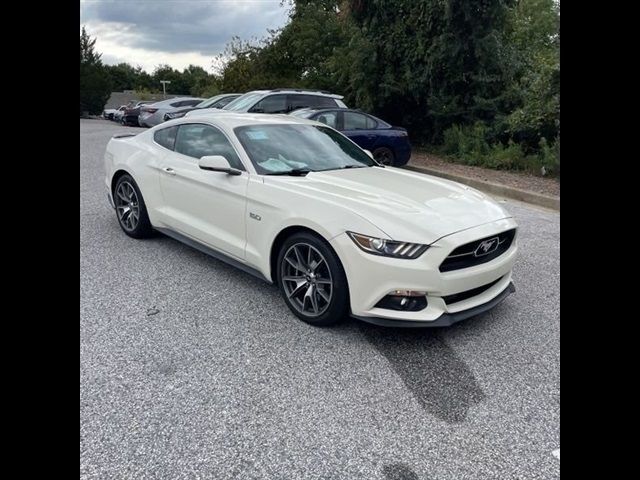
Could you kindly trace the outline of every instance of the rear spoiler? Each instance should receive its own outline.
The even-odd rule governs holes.
[[[123,134],[117,134],[112,137],[112,138],[116,139],[135,136],[138,134],[136,133],[125,133]]]

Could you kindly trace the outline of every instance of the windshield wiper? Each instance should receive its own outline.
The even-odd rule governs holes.
[[[286,171],[276,172],[272,172],[264,175],[282,175],[299,176],[303,176],[313,171],[313,170],[296,168]]]

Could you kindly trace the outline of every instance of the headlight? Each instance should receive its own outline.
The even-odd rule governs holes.
[[[427,245],[389,240],[372,237],[351,232],[346,232],[349,236],[356,244],[359,248],[368,253],[396,258],[411,259],[417,258],[428,249]]]

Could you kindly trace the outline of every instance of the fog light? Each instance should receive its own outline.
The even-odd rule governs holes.
[[[403,290],[396,290],[391,294],[384,296],[374,307],[399,311],[420,311],[427,307],[426,292]]]
[[[392,295],[409,297],[413,297],[426,296],[427,292],[422,291],[402,290],[394,290],[393,294]]]

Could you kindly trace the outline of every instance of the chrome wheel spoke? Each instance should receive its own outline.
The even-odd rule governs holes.
[[[310,285],[307,290],[305,294],[305,300],[308,298],[310,304],[313,311],[313,313],[317,314],[319,310],[315,293],[315,286],[311,285]]]
[[[305,276],[293,275],[285,275],[287,276],[283,276],[283,280],[286,281],[291,281],[295,282],[304,281],[306,282],[306,278]]]
[[[325,301],[325,302],[329,303],[330,299],[329,295],[323,290],[319,288],[316,288],[317,292]]]
[[[316,283],[321,284],[325,284],[332,285],[332,281],[333,280],[324,278],[316,277]]]
[[[324,258],[322,258],[317,261],[313,260],[315,261],[311,264],[310,263],[310,268],[312,272],[316,272],[315,271],[323,262],[324,264]]]
[[[297,246],[294,246],[293,249],[296,259],[298,265],[299,265],[298,269],[302,271],[306,270],[306,266],[302,260],[301,261],[301,256],[298,250]]]
[[[296,262],[295,262],[288,257],[285,257],[286,262],[290,264],[292,267],[298,271],[304,271],[304,268],[301,266]]]
[[[288,298],[290,298],[294,297],[301,292],[307,285],[306,281],[301,283],[297,284],[295,288],[289,293],[288,294]]]

